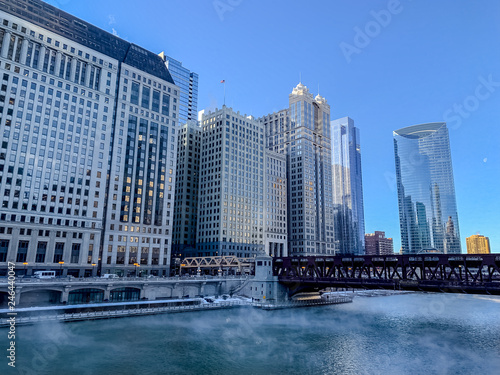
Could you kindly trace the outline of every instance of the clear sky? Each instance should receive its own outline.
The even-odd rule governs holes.
[[[52,0],[52,4],[95,25],[155,52],[165,52],[199,74],[199,109],[220,107],[223,99],[222,79],[226,80],[226,104],[241,112],[258,117],[288,106],[288,95],[300,79],[316,95],[318,88],[331,106],[331,118],[352,117],[361,133],[366,232],[381,230],[394,239],[395,251],[400,249],[400,237],[392,130],[425,122],[448,121],[462,246],[466,253],[465,237],[478,233],[489,236],[493,251],[500,251],[500,0],[469,1],[461,0],[356,0],[277,1],[261,0],[142,0]]]

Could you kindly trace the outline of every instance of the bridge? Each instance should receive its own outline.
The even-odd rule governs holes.
[[[212,295],[231,294],[242,289],[248,285],[249,276],[227,276],[223,277],[203,276],[189,276],[185,277],[146,277],[107,279],[99,278],[59,279],[49,279],[45,280],[20,278],[15,280],[15,307],[45,306],[65,304],[116,302],[147,300],[152,301],[160,299],[191,297],[203,295]],[[0,308],[6,308],[9,295],[9,284],[5,278],[0,283]]]
[[[416,255],[356,256],[319,256],[297,257],[281,257],[273,258],[273,275],[277,277],[278,281],[289,289],[289,295],[293,295],[301,292],[316,291],[330,287],[424,291],[451,293],[491,294],[500,295],[500,254],[414,254]]]

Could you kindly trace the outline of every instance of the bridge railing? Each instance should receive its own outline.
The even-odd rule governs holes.
[[[192,275],[192,276],[157,277],[128,277],[112,278],[90,277],[81,278],[67,277],[61,277],[42,279],[31,277],[16,277],[15,284],[40,283],[45,283],[100,283],[133,282],[156,282],[179,281],[179,280],[186,281],[193,281],[216,280],[220,279],[227,280],[244,280],[248,278],[248,275],[229,275],[213,276],[209,275],[199,276]],[[0,277],[0,285],[8,283],[8,279],[5,277]]]

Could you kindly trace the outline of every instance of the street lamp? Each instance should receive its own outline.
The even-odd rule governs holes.
[[[136,277],[139,277],[138,273],[138,269],[140,266],[140,264],[138,263],[134,263],[134,266],[136,266]]]
[[[27,274],[27,268],[28,262],[23,262],[25,273],[26,276]]]
[[[63,276],[62,265],[63,267],[64,261],[61,261],[57,263],[61,264],[60,265],[60,276]]]
[[[91,264],[93,268],[92,269],[92,277],[97,276],[95,275],[94,274],[94,270],[95,268],[94,267],[98,264],[95,263],[93,263]]]

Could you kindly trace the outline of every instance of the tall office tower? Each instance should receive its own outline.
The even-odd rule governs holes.
[[[183,125],[189,120],[197,120],[198,81],[198,74],[191,71],[183,66],[182,63],[166,55],[162,52],[160,55],[164,60],[170,73],[176,85],[180,87],[179,118],[179,125]]]
[[[197,256],[196,251],[196,235],[197,223],[199,178],[200,168],[201,134],[201,129],[196,120],[189,120],[178,132],[178,140],[175,195],[175,203],[173,223],[173,240],[172,257],[179,258],[190,256]]]
[[[404,254],[428,251],[436,251],[446,253],[461,253],[458,217],[456,203],[453,174],[448,132],[446,123],[438,122],[411,126],[394,131],[394,141],[400,224],[402,249]]]
[[[299,83],[289,96],[289,108],[266,116],[260,119],[266,130],[266,148],[287,155],[287,165],[288,251],[290,255],[312,255],[335,254],[334,239],[330,132],[330,107],[325,99],[318,94],[315,98],[303,84]]]
[[[336,229],[335,238],[340,253],[347,254],[363,254],[365,249],[364,242],[365,234],[362,180],[361,159],[361,152],[359,130],[354,126],[354,122],[349,116],[331,121],[332,170],[333,186],[333,200],[335,207],[335,224]]]
[[[0,151],[0,195],[3,199],[0,214],[0,270],[5,271],[5,261],[17,262],[17,270],[31,274],[36,268],[76,276],[96,275],[98,269],[104,272],[134,272],[138,264],[147,272],[158,273],[165,270],[170,249],[170,240],[176,144],[175,127],[178,91],[162,59],[153,53],[118,38],[86,22],[38,0],[18,0],[0,3],[0,75],[3,79],[0,94],[2,147]]]
[[[267,254],[274,257],[288,256],[287,231],[287,201],[286,197],[287,193],[286,174],[286,155],[265,149],[265,172],[264,197],[265,213],[264,217],[265,223],[265,250]]]
[[[264,135],[263,126],[252,117],[235,112],[230,108],[224,107],[202,115],[201,121],[202,135],[198,216],[197,249],[202,256],[229,255],[240,257],[249,257],[264,252]]]
[[[365,249],[366,255],[390,255],[394,254],[393,247],[393,238],[385,238],[385,232],[381,231],[376,231],[373,233],[365,234]]]
[[[467,252],[469,254],[488,254],[491,252],[490,247],[490,243],[489,238],[482,235],[473,235],[471,236],[466,238]]]

